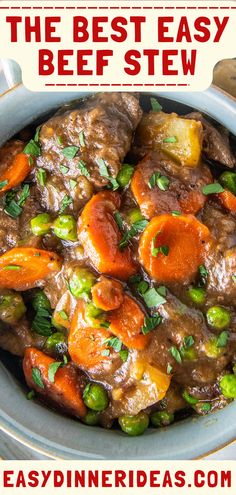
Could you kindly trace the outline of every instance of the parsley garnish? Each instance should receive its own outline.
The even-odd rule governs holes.
[[[156,235],[152,240],[151,248],[151,252],[152,256],[157,257],[158,254],[160,253],[164,255],[164,256],[168,256],[169,252],[169,247],[165,245],[160,246],[156,247],[155,248]]]
[[[22,213],[22,207],[24,204],[27,198],[30,194],[30,189],[28,184],[25,184],[19,196],[18,200],[15,199],[16,194],[12,191],[11,191],[6,195],[4,211],[10,216],[15,219]]]
[[[151,96],[150,101],[152,109],[154,112],[158,112],[162,110],[162,106],[159,103],[156,98],[152,97]]]
[[[138,233],[143,231],[149,222],[146,220],[140,220],[138,221],[133,223],[130,229],[130,230],[127,231],[122,238],[119,244],[119,247],[121,250],[125,248],[130,240],[132,238],[138,234]]]
[[[1,181],[0,184],[0,189],[4,188],[8,183],[8,180],[3,180],[5,181]]]
[[[110,355],[110,350],[108,349],[104,349],[101,353],[102,356],[107,357]]]
[[[43,168],[39,168],[37,173],[36,176],[37,174],[37,179],[39,183],[42,187],[45,186],[47,177],[47,173],[46,172]]]
[[[22,208],[17,204],[15,200],[13,200],[7,205],[6,205],[4,210],[7,214],[13,218],[17,218],[22,212]]]
[[[178,138],[175,136],[171,136],[169,137],[165,137],[167,138],[163,139],[163,143],[176,143],[178,142]]]
[[[232,278],[233,281],[236,285],[236,275],[233,275]]]
[[[23,187],[22,191],[19,196],[18,203],[19,206],[23,206],[26,200],[30,195],[30,189],[29,184],[25,184]]]
[[[62,311],[59,311],[59,316],[62,318],[60,319],[67,320],[68,320],[68,316],[66,312],[64,310],[60,310]]]
[[[85,162],[82,160],[80,160],[78,164],[78,167],[82,175],[84,175],[86,177],[90,177],[90,173],[87,168]]]
[[[58,370],[63,364],[62,362],[54,362],[50,364],[48,370],[48,378],[51,383],[54,383],[55,381],[55,375]]]
[[[129,353],[128,349],[124,349],[120,351],[119,352],[120,357],[124,363],[125,362],[126,362],[128,358]]]
[[[152,174],[148,183],[149,188],[152,189],[157,185],[160,190],[163,191],[167,191],[169,187],[170,181],[167,176],[162,175],[158,172],[156,172]]]
[[[200,410],[203,412],[209,412],[211,409],[211,404],[209,403],[204,403],[200,405]]]
[[[79,139],[80,145],[81,147],[85,147],[85,139],[84,132],[82,131],[80,131],[79,135]]]
[[[129,278],[129,282],[132,284],[134,284],[139,283],[142,279],[142,278],[140,274],[136,274],[134,275]]]
[[[188,336],[184,337],[184,348],[187,349],[188,349],[194,345],[194,340],[193,336],[189,335],[191,336]]]
[[[205,266],[206,265],[201,265],[198,267],[200,278],[202,280],[200,280],[203,285],[207,284],[206,283],[207,278],[208,276],[208,272]]]
[[[123,221],[122,217],[118,211],[117,210],[114,214],[114,217],[117,224],[120,230],[122,230],[123,226]]]
[[[37,334],[45,336],[51,336],[53,332],[51,318],[51,312],[43,308],[39,308],[35,316],[31,326],[32,330],[36,332]]]
[[[137,291],[142,295],[148,290],[149,286],[148,282],[144,281],[146,280],[142,280],[138,283],[137,287]]]
[[[67,195],[63,198],[59,212],[60,214],[64,212],[67,207],[73,203],[73,199],[68,195]]]
[[[161,295],[159,294],[155,288],[151,288],[147,290],[142,296],[148,308],[156,307],[166,303],[166,299]]]
[[[105,161],[102,159],[98,159],[97,161],[100,175],[110,181],[112,186],[112,189],[115,190],[119,188],[119,184],[116,179],[110,176]]]
[[[16,265],[8,265],[4,267],[3,266],[3,270],[8,270],[15,271],[13,270],[17,271],[21,269],[23,267]]]
[[[171,354],[176,361],[177,363],[181,364],[182,362],[182,358],[180,353],[178,349],[176,348],[178,347],[172,346],[169,350]]]
[[[77,181],[72,179],[71,178],[69,182],[70,186],[70,189],[73,190],[74,190],[77,185]]]
[[[33,368],[32,369],[32,378],[35,384],[39,387],[43,389],[44,389],[44,383],[43,383],[40,369],[36,367],[35,367]]]
[[[173,369],[173,368],[170,363],[168,363],[167,368],[167,374],[171,374]]]
[[[63,175],[65,175],[69,172],[69,168],[63,165],[59,165],[61,166],[59,167],[61,172],[62,172]]]
[[[174,210],[171,212],[172,216],[181,216],[181,212],[176,210]]]
[[[79,149],[77,146],[67,146],[69,147],[65,147],[62,151],[62,154],[68,159],[73,159],[76,155]]]
[[[114,349],[116,353],[117,352],[120,352],[122,348],[122,341],[117,337],[111,337],[107,339],[105,339],[104,344],[105,344],[110,347]]]
[[[219,335],[217,339],[217,344],[216,342],[217,347],[225,347],[227,345],[229,337],[229,332],[227,331],[222,331]]]
[[[35,398],[36,395],[34,390],[30,390],[26,395],[27,400],[33,400],[31,399]]]
[[[57,143],[60,145],[64,144],[63,143],[63,140],[61,136],[56,136]]]
[[[158,314],[157,314],[152,317],[148,316],[145,317],[144,324],[142,327],[142,332],[145,336],[147,334],[154,329],[159,325],[160,325],[162,321],[162,317]]]
[[[220,183],[214,182],[216,183],[208,184],[202,187],[202,192],[204,195],[208,195],[213,194],[224,192],[224,188],[222,187]]]
[[[25,147],[23,151],[24,154],[28,154],[37,157],[39,157],[41,153],[41,149],[39,144],[38,143],[38,142],[33,139],[31,139],[27,145]]]

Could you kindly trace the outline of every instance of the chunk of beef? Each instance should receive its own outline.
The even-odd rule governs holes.
[[[11,327],[0,322],[0,347],[14,355],[18,356],[23,357],[25,349],[28,347],[35,346],[39,348],[42,348],[46,338],[35,333],[30,330],[28,321],[24,318],[16,325]]]
[[[212,181],[211,173],[207,165],[202,164],[195,168],[184,167],[162,153],[154,152],[144,158],[137,167],[131,182],[131,189],[137,202],[139,205],[143,215],[147,218],[151,218],[156,215],[177,210],[182,212],[195,214],[202,208],[206,200],[206,196],[203,195],[201,191],[202,186]],[[159,174],[170,181],[165,188],[163,191],[162,184],[151,184],[150,180],[153,178],[153,174]]]
[[[201,122],[203,126],[203,150],[208,159],[216,161],[227,167],[231,168],[235,167],[236,163],[236,159],[230,148],[229,137],[227,130],[224,127],[220,126],[217,128],[211,124],[208,120],[206,120],[200,112],[192,112],[184,117],[188,119],[192,119]]]
[[[137,97],[130,93],[101,93],[87,99],[74,109],[64,109],[64,113],[60,112],[54,116],[42,126],[40,133],[40,140],[42,152],[36,163],[50,173],[46,187],[49,191],[42,190],[43,203],[50,209],[58,211],[63,195],[68,194],[73,197],[71,190],[71,179],[80,182],[82,173],[78,163],[82,160],[87,169],[87,180],[84,176],[82,181],[91,181],[97,188],[108,184],[108,180],[100,175],[98,166],[99,160],[104,160],[110,176],[116,177],[123,161],[130,148],[134,132],[141,118],[142,113]],[[78,191],[73,187],[75,198],[80,198],[79,207],[86,203],[92,193],[91,187],[87,186],[83,183]],[[74,147],[77,156],[69,157],[64,148]]]

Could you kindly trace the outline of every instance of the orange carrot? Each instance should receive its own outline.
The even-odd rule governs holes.
[[[26,349],[23,362],[23,368],[26,381],[29,387],[34,389],[39,393],[68,411],[69,412],[79,417],[84,417],[87,411],[82,398],[82,392],[78,372],[69,364],[59,368],[55,373],[53,383],[49,378],[49,373],[50,365],[54,364],[56,361],[52,358],[39,350],[32,347]],[[39,378],[41,386],[35,382],[34,377],[35,370]]]
[[[128,295],[124,295],[124,300],[120,307],[109,314],[108,320],[110,321],[110,325],[109,330],[121,340],[128,348],[140,350],[144,349],[148,345],[150,338],[149,334],[146,335],[142,334],[142,328],[144,321],[145,316],[143,312],[140,308],[138,304]]]
[[[217,198],[220,202],[225,208],[233,213],[235,213],[236,211],[236,197],[231,191],[225,190],[225,191],[216,195]]]
[[[140,261],[151,277],[161,283],[169,283],[173,282],[186,283],[191,281],[197,273],[199,265],[203,262],[210,244],[211,238],[208,228],[191,215],[184,215],[175,217],[169,214],[165,214],[153,218],[146,228],[141,237],[139,247]]]
[[[120,198],[119,194],[115,192],[103,191],[93,196],[91,200],[86,205],[79,220],[78,229],[79,238],[87,254],[91,260],[95,268],[100,272],[126,280],[137,271],[136,265],[132,259],[132,250],[128,247],[121,251],[119,249],[119,245],[122,235],[114,218],[114,214],[120,205]]]
[[[14,158],[11,164],[3,174],[0,178],[0,183],[7,183],[0,189],[0,193],[3,193],[21,184],[32,170],[32,167],[30,163],[30,157],[23,153],[18,153]]]
[[[91,291],[92,293],[92,298],[95,305],[99,308],[105,311],[108,311],[116,309],[122,304],[124,296],[123,295],[123,287],[121,283],[117,281],[103,277],[102,276],[98,283],[93,286]]]
[[[20,290],[24,290],[35,287],[39,281],[43,280],[49,275],[60,270],[61,264],[60,258],[56,253],[31,247],[14,248],[4,253],[0,258],[0,288]]]
[[[76,365],[85,370],[95,369],[100,367],[110,360],[110,356],[104,355],[104,351],[110,350],[105,342],[112,334],[104,328],[97,328],[89,327],[85,320],[85,302],[81,298],[78,302],[72,321],[68,341],[68,350],[72,360]]]
[[[185,197],[183,197],[179,199],[180,209],[184,214],[193,214],[193,215],[200,211],[204,206],[205,203],[207,199],[205,195],[199,190],[200,191],[188,191],[188,192]]]

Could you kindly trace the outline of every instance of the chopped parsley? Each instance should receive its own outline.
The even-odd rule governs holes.
[[[5,206],[4,211],[10,216],[15,219],[22,213],[22,209],[17,203],[14,199],[10,202],[10,203]]]
[[[70,186],[70,189],[73,190],[74,190],[77,185],[77,181],[72,179],[71,178],[69,182]]]
[[[147,334],[158,326],[162,321],[162,317],[158,314],[157,314],[153,316],[152,317],[148,316],[145,317],[144,324],[142,327],[142,332],[145,336]]]
[[[156,173],[153,173],[149,180],[148,185],[150,189],[152,189],[157,185],[160,190],[163,191],[167,191],[169,187],[170,181],[167,176],[162,175],[158,172],[154,172]]]
[[[22,191],[19,196],[18,203],[18,204],[20,207],[23,206],[26,200],[30,195],[30,189],[29,184],[25,184],[23,187]]]
[[[156,98],[152,97],[150,99],[151,107],[154,112],[160,112],[162,110],[162,106],[160,104],[157,100]]]
[[[123,221],[122,217],[118,211],[117,210],[114,214],[114,217],[117,224],[120,230],[122,230],[123,226]]]
[[[44,384],[42,378],[40,369],[36,367],[32,368],[32,378],[35,384],[40,388],[44,389]]]
[[[232,280],[236,285],[236,275],[234,275],[232,276]]]
[[[110,355],[110,350],[108,349],[104,349],[101,353],[102,356],[107,357]]]
[[[170,363],[168,363],[167,368],[167,374],[171,374],[173,370],[173,368]]]
[[[216,183],[208,184],[202,187],[202,192],[204,195],[208,195],[213,194],[224,192],[224,188],[222,187],[220,183],[214,182]]]
[[[39,143],[40,132],[41,130],[41,126],[38,126],[36,129],[35,135],[34,137],[34,141],[37,143]]]
[[[62,145],[63,144],[63,140],[61,136],[56,136],[56,140],[59,145]]]
[[[131,239],[136,236],[139,232],[142,232],[145,228],[147,226],[148,222],[147,220],[140,220],[138,221],[133,223],[131,227],[124,235],[121,240],[119,244],[119,247],[121,250],[125,248],[128,244],[130,240]]]
[[[55,377],[56,373],[58,370],[63,364],[62,362],[54,362],[50,364],[48,370],[48,378],[51,383],[54,383],[55,381]]]
[[[76,155],[79,149],[77,146],[67,146],[69,147],[65,147],[62,151],[62,154],[68,159],[73,159]]]
[[[152,240],[151,248],[151,252],[152,256],[157,257],[158,254],[160,253],[164,255],[164,256],[168,256],[169,252],[169,247],[165,245],[160,245],[162,246],[155,247],[156,235]]]
[[[110,176],[105,161],[102,159],[98,159],[97,161],[100,175],[110,181],[113,190],[115,190],[119,188],[119,184],[116,179]]]
[[[114,349],[115,352],[120,352],[122,348],[122,341],[117,337],[111,337],[107,339],[105,339],[104,344],[105,344],[110,347]]]
[[[80,131],[79,135],[79,139],[80,145],[81,147],[85,147],[86,146],[85,143],[85,136],[83,131]]]
[[[60,214],[64,212],[68,206],[72,204],[73,203],[73,199],[68,195],[65,195],[62,201],[61,206],[59,212]]]
[[[199,405],[201,411],[204,412],[209,412],[211,409],[211,404],[209,403],[204,403]]]
[[[51,319],[51,312],[43,308],[39,308],[37,311],[32,323],[31,327],[33,331],[40,335],[47,336],[51,336],[53,332],[53,329]]]
[[[59,165],[61,166],[59,167],[61,172],[62,172],[63,175],[65,175],[69,172],[69,168],[63,165]]]
[[[28,184],[25,184],[22,189],[17,200],[16,195],[18,194],[12,191],[6,194],[4,211],[10,216],[15,219],[22,213],[22,207],[30,194],[30,189]]]
[[[7,184],[8,186],[8,180],[3,180],[5,181],[1,181],[0,184],[0,189],[3,189]]]
[[[129,353],[128,349],[124,349],[120,351],[119,352],[120,357],[124,363],[125,362],[126,362],[128,358]]]
[[[41,153],[41,149],[40,146],[35,140],[31,139],[27,145],[25,147],[23,151],[24,154],[28,154],[32,156],[39,157]]]
[[[136,274],[132,276],[129,279],[129,283],[134,284],[135,284],[139,283],[142,279],[141,275],[140,274]]]
[[[39,168],[36,175],[37,177],[37,179],[40,185],[43,187],[45,186],[47,177],[47,173],[46,173],[45,169],[41,168]]]
[[[137,291],[142,295],[148,290],[149,286],[148,282],[144,280],[142,280],[138,283],[137,287]]]
[[[27,400],[33,400],[31,399],[35,398],[36,395],[34,390],[30,390],[26,395]]]
[[[216,343],[217,347],[222,348],[222,347],[226,347],[227,344],[229,339],[229,332],[227,331],[222,331],[219,335],[217,339],[217,341]]]
[[[82,160],[80,160],[78,164],[78,167],[82,175],[84,175],[86,177],[90,177],[90,173],[87,168],[85,162]]]
[[[144,301],[148,308],[156,307],[166,303],[166,299],[161,295],[159,294],[155,288],[149,288],[142,296],[144,300]]]
[[[208,272],[205,266],[206,265],[201,265],[198,267],[200,278],[200,282],[201,282],[203,286],[204,284],[205,286],[206,282],[208,276]]]
[[[188,336],[184,337],[184,348],[187,349],[188,349],[193,346],[195,341],[194,340],[193,336],[189,335],[191,336]]]
[[[176,361],[177,363],[181,364],[182,362],[182,358],[180,352],[177,348],[178,347],[172,346],[169,350],[172,356]]]
[[[181,216],[181,212],[176,210],[173,210],[171,213],[172,216]]]
[[[163,143],[176,143],[178,142],[178,138],[175,136],[171,136],[169,137],[165,137],[167,138],[163,139]]]

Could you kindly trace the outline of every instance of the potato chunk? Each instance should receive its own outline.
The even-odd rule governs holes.
[[[148,151],[152,150],[154,151],[159,150],[163,151],[169,155],[179,163],[184,166],[195,168],[198,164],[200,159],[202,144],[202,140],[203,132],[201,122],[182,118],[175,113],[167,114],[163,112],[151,112],[148,114],[144,115],[138,128],[136,138],[136,143],[139,143],[135,151],[138,151],[138,156],[144,156]]]

